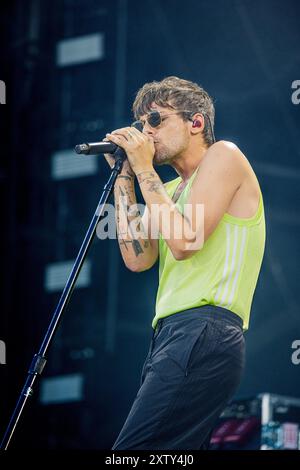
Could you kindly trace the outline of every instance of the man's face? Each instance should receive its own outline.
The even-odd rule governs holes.
[[[157,127],[152,127],[147,121],[147,115],[140,116],[140,119],[144,125],[143,132],[152,137],[154,141],[155,151],[153,162],[157,165],[167,164],[170,163],[179,156],[187,149],[189,142],[189,138],[188,121],[183,121],[182,117],[178,114],[176,114],[176,110],[160,106],[154,103],[152,103],[150,111],[159,111],[161,115],[161,124]]]

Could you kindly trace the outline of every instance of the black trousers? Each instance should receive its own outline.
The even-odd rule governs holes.
[[[188,450],[196,450],[205,448],[213,426],[239,385],[244,366],[245,346],[241,318],[224,308],[207,305],[174,314],[159,320],[152,338],[149,351],[143,367],[140,387],[125,423],[112,449],[117,450],[171,450],[175,449]]]

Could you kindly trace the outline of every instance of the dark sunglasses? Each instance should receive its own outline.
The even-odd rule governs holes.
[[[182,113],[187,113],[192,114],[193,112],[192,111],[184,110],[178,110],[178,111],[171,113],[160,115],[162,114],[158,111],[153,111],[149,112],[146,116],[146,122],[153,128],[155,128],[159,126],[164,120],[166,118],[169,116]],[[145,125],[145,121],[143,120],[139,120],[139,122],[141,122],[143,126]]]
[[[159,111],[153,111],[149,112],[146,116],[146,122],[153,128],[157,128],[168,116],[183,113],[190,114],[189,120],[192,120],[192,116],[195,112],[196,111],[182,110],[177,110],[177,111],[163,115],[161,115]],[[208,115],[204,115],[204,119],[207,119],[209,126],[213,143],[216,142],[215,136],[213,130],[211,121],[209,116]],[[141,131],[145,124],[145,120],[139,120],[135,122],[138,123],[138,127]]]

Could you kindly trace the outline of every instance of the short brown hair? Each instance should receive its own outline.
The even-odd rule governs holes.
[[[205,127],[203,132],[203,136],[206,144],[211,145],[214,141],[213,131],[215,111],[212,99],[204,89],[196,83],[173,76],[169,76],[160,81],[154,81],[146,84],[138,91],[132,107],[135,119],[139,119],[142,115],[147,114],[150,110],[153,102],[160,106],[175,109],[181,109],[191,111],[188,113],[181,113],[184,120],[191,119],[192,115],[198,112],[203,114],[205,119]],[[207,124],[207,117],[209,118],[212,129]]]

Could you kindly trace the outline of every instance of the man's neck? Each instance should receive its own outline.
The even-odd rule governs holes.
[[[170,164],[175,170],[182,179],[183,181],[187,181],[192,175],[201,163],[205,154],[209,147],[202,145],[204,146],[198,146],[197,151],[193,150],[187,151],[178,157],[173,160]]]

